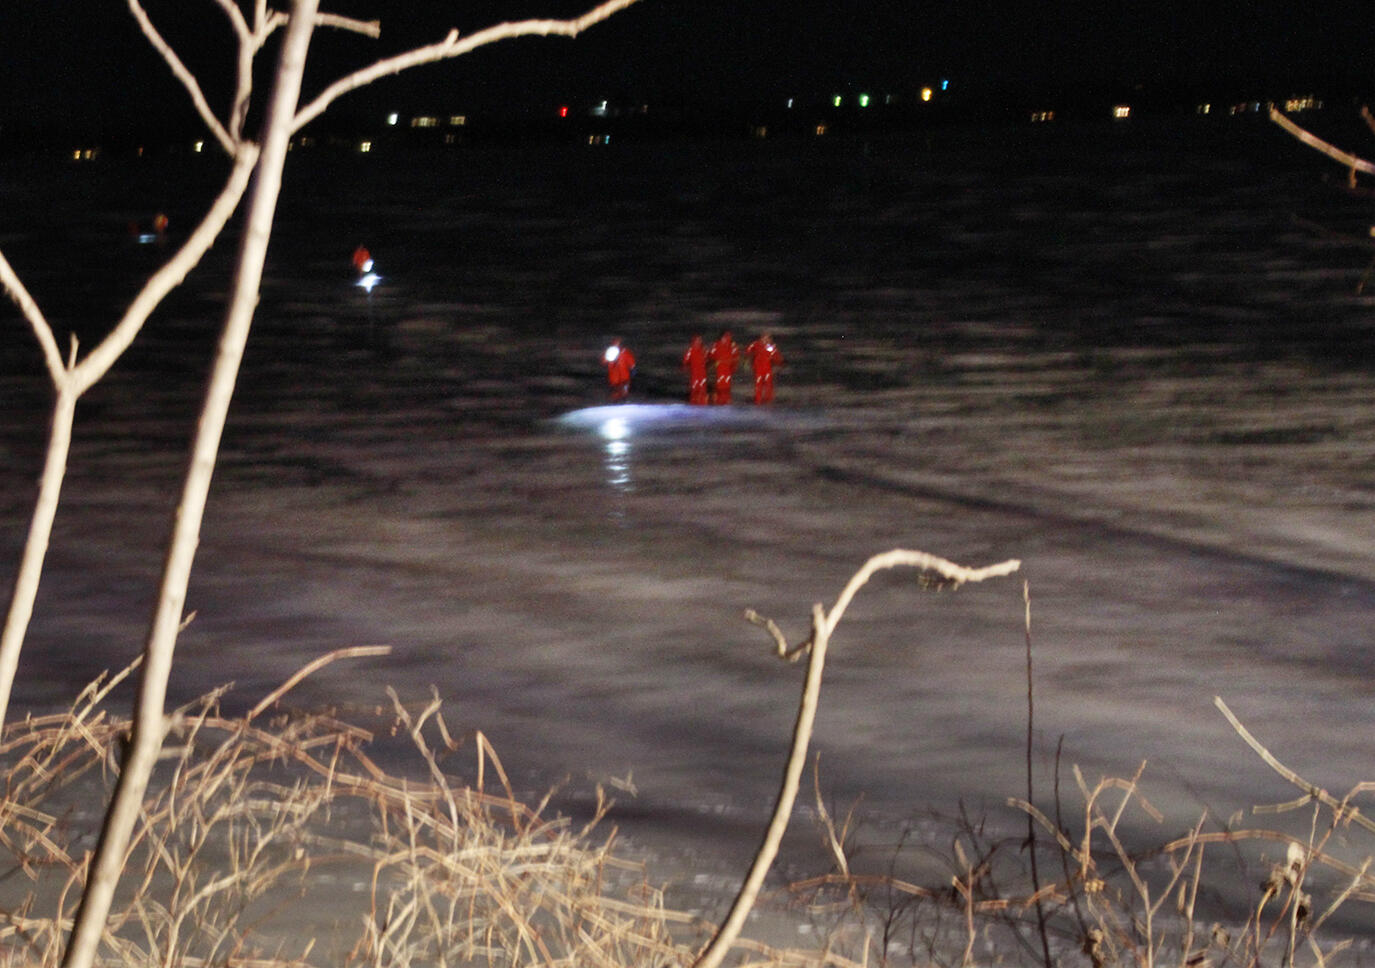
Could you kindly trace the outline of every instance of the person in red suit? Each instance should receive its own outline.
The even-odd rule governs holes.
[[[774,395],[774,381],[773,368],[783,364],[782,356],[773,340],[771,333],[766,332],[747,346],[745,351],[750,360],[754,375],[754,403],[759,404],[772,403]]]
[[[631,378],[635,370],[636,362],[634,355],[629,349],[622,346],[621,340],[617,337],[603,354],[603,363],[606,367],[612,402],[623,402],[628,399]]]
[[[714,379],[711,391],[711,403],[719,405],[731,403],[731,379],[740,359],[740,351],[733,339],[730,330],[725,330],[707,353],[708,360],[714,366]]]
[[[688,376],[689,385],[688,402],[693,405],[704,405],[708,402],[707,379],[707,351],[700,335],[694,335],[682,359],[682,366]]]
[[[364,245],[360,244],[355,250],[351,259],[352,265],[356,273],[361,276],[372,269],[372,258],[369,251]]]

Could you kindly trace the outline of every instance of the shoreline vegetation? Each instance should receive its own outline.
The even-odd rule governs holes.
[[[176,710],[128,852],[125,873],[100,946],[99,963],[109,965],[253,966],[529,965],[682,966],[704,964],[724,929],[668,904],[669,891],[623,849],[610,816],[619,791],[598,786],[592,815],[578,821],[557,814],[553,790],[533,806],[516,797],[499,757],[480,731],[457,737],[446,723],[439,695],[408,703],[391,690],[370,715],[292,710],[281,701],[306,676],[329,663],[384,653],[386,646],[332,652],[307,666],[241,716],[223,714],[226,685]],[[834,817],[822,798],[818,763],[813,768],[812,826],[831,856],[831,869],[769,889],[747,901],[748,928],[725,941],[720,963],[751,966],[882,965],[1292,966],[1360,963],[1369,941],[1342,937],[1341,908],[1375,901],[1367,838],[1375,828],[1353,802],[1370,783],[1337,798],[1289,770],[1217,699],[1216,706],[1251,750],[1301,793],[1293,802],[1253,808],[1252,818],[1209,818],[1139,849],[1128,832],[1139,820],[1163,821],[1147,797],[1144,762],[1131,777],[1092,780],[1071,768],[1081,804],[1071,807],[1056,776],[1053,804],[1008,799],[1031,820],[1030,837],[995,829],[983,820],[961,815],[929,843],[899,845],[925,853],[937,872],[919,884],[890,860],[857,864],[860,822],[854,810]],[[4,875],[0,880],[0,965],[58,966],[106,800],[123,756],[131,724],[104,705],[139,663],[90,684],[69,711],[7,723],[0,749]],[[860,571],[828,618],[817,606],[813,638],[791,647],[767,618],[746,616],[773,637],[780,659],[821,664],[817,649],[867,574]],[[404,743],[410,760],[385,770],[369,748],[383,739]],[[939,591],[961,582],[922,574],[921,587]],[[893,564],[891,552],[866,564],[867,573]],[[805,939],[804,947],[779,945],[779,938]],[[1284,816],[1300,819],[1298,831],[1285,830]]]

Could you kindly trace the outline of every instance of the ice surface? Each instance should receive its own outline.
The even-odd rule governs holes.
[[[1132,820],[1141,838],[1173,837],[1197,820],[1296,795],[1244,748],[1211,705],[1217,694],[1294,770],[1338,792],[1371,776],[1375,531],[1372,300],[1352,295],[1368,254],[1297,228],[1294,215],[1342,230],[1365,224],[1369,207],[1331,188],[1299,149],[1255,126],[936,134],[913,143],[853,142],[466,153],[351,163],[323,178],[295,154],[256,323],[206,521],[172,693],[182,700],[230,678],[248,705],[312,657],[339,646],[389,642],[391,658],[324,669],[291,694],[295,704],[375,707],[388,683],[409,699],[438,687],[454,729],[482,729],[532,796],[572,774],[563,808],[575,810],[597,781],[632,774],[639,794],[616,809],[630,842],[728,869],[752,849],[778,779],[801,678],[740,615],[755,607],[796,639],[868,555],[901,545],[975,565],[1020,557],[1020,578],[935,595],[904,574],[883,574],[859,595],[835,638],[816,735],[824,790],[843,807],[862,795],[872,858],[900,822],[962,801],[1001,817],[1005,797],[1023,795],[1026,703],[1023,577],[1031,595],[1038,797],[1049,798],[1057,746],[1068,800],[1071,763],[1092,778],[1146,767],[1145,786],[1167,821]],[[62,705],[91,674],[127,662],[138,650],[226,283],[227,243],[155,319],[126,361],[82,403],[67,492],[15,699],[21,709]],[[47,200],[41,224],[18,205],[4,215],[5,249],[57,323],[89,345],[151,255],[112,244],[120,206],[194,207],[196,180],[168,171],[126,201],[117,178]],[[46,402],[37,354],[12,311],[0,357],[3,576],[16,560],[39,463]],[[767,326],[786,355],[774,407],[688,408],[678,361],[691,335],[730,327],[742,343]],[[640,359],[631,405],[608,407],[599,356],[608,337],[621,336]],[[370,295],[350,285],[348,255],[365,240],[385,278]],[[810,873],[824,863],[804,822],[783,863]],[[748,369],[737,375],[736,401],[749,400]]]

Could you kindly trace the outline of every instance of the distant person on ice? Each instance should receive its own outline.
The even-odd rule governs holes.
[[[364,245],[360,244],[355,250],[352,257],[352,265],[356,274],[360,277],[372,270],[373,265],[373,261],[369,251]]]
[[[631,378],[634,374],[636,363],[633,353],[627,348],[623,347],[620,338],[615,338],[603,355],[603,363],[606,367],[611,399],[614,402],[625,402],[628,398]]]
[[[688,376],[689,387],[688,402],[693,405],[704,405],[708,402],[707,379],[707,352],[701,335],[694,335],[682,359],[682,366]]]
[[[131,239],[138,244],[156,243],[160,245],[165,242],[169,221],[168,217],[162,212],[157,212],[145,226],[135,219],[129,222],[128,229]]]
[[[766,332],[747,346],[745,351],[750,360],[754,375],[754,403],[759,404],[772,403],[774,396],[774,382],[773,367],[783,365],[783,358],[774,341],[771,333]]]
[[[731,381],[741,353],[729,330],[724,330],[707,353],[708,360],[714,365],[714,379],[711,390],[711,403],[719,405],[729,404],[731,400]]]

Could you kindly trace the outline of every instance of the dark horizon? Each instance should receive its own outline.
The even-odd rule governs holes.
[[[951,103],[970,118],[1009,119],[1037,109],[1084,117],[1116,101],[1137,101],[1147,112],[1190,111],[1195,103],[1277,99],[1305,94],[1345,102],[1370,94],[1373,82],[1368,3],[1342,0],[1302,13],[1280,2],[1189,4],[1161,1],[1151,7],[1106,13],[1084,3],[1048,13],[1027,3],[973,3],[917,8],[887,0],[843,10],[809,0],[736,6],[715,0],[644,0],[577,38],[528,38],[497,44],[452,61],[417,68],[347,95],[332,106],[325,124],[357,129],[396,111],[404,115],[461,113],[507,124],[541,122],[563,105],[645,104],[660,118],[698,125],[716,118],[731,124],[768,123],[790,97],[817,102],[836,94],[891,96],[908,108],[923,86],[949,81]],[[0,150],[12,150],[18,138],[151,138],[165,132],[181,140],[200,131],[186,93],[142,36],[123,2],[54,1],[0,11],[0,32],[6,50],[0,80],[8,94],[0,111]],[[441,39],[451,26],[466,33],[503,20],[577,14],[591,3],[558,0],[456,4],[439,0],[343,0],[327,10],[382,21],[380,40],[322,28],[313,42],[307,92],[377,58]],[[210,3],[189,6],[182,0],[147,0],[148,13],[205,86],[209,101],[222,113],[232,72],[227,21]]]

